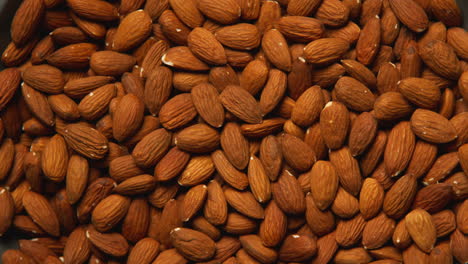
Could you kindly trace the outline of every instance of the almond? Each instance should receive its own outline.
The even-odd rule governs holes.
[[[439,40],[434,40],[419,49],[419,54],[426,65],[432,70],[438,74],[444,77],[452,80],[456,80],[461,74],[461,70],[458,59],[452,47],[443,42]]]
[[[297,100],[292,112],[291,119],[294,123],[300,126],[306,127],[312,125],[318,118],[324,106],[325,102],[322,92],[319,86],[312,86],[303,92],[301,96]]]
[[[422,32],[426,30],[428,26],[428,18],[424,9],[413,0],[409,1],[399,0],[391,0],[389,2],[390,6],[395,14],[401,22],[413,31],[418,32]]]
[[[71,124],[66,126],[63,136],[68,146],[77,152],[88,158],[93,159],[100,159],[104,157],[108,150],[108,142],[106,138],[97,130],[82,124]]]
[[[135,147],[132,153],[132,155],[137,165],[143,167],[150,167],[156,164],[163,156],[167,150],[169,146],[171,139],[171,134],[164,129],[159,129],[150,133],[143,138]]]
[[[262,117],[260,107],[258,103],[253,96],[246,91],[241,88],[237,86],[227,86],[223,91],[220,96],[221,102],[226,109],[241,119],[248,123],[252,123],[254,124],[262,122]]]
[[[200,0],[198,3],[198,8],[203,14],[209,18],[222,24],[231,24],[238,20],[241,15],[241,9],[237,1],[234,0],[218,1]]]
[[[29,191],[24,194],[23,199],[23,204],[25,209],[32,219],[36,223],[49,234],[53,236],[60,236],[60,228],[57,216],[53,210],[50,204],[45,197],[35,192]]]
[[[205,29],[200,27],[194,29],[188,36],[188,46],[194,55],[198,57],[207,63],[214,65],[222,65],[227,63],[227,59],[223,48],[221,44],[215,37],[212,33]]]
[[[138,10],[130,13],[121,21],[113,38],[112,49],[118,52],[123,52],[133,48],[140,44],[150,35],[152,27],[151,26],[151,18],[146,12],[142,10]]]
[[[337,61],[348,51],[349,47],[349,43],[345,40],[338,38],[323,38],[310,42],[304,49],[304,59],[308,62],[315,65],[320,66],[327,65]]]
[[[420,249],[426,252],[430,252],[434,246],[436,238],[436,230],[431,217],[425,210],[419,209],[415,209],[409,213],[405,218],[406,227],[411,236],[413,240]]]
[[[224,120],[224,109],[221,103],[218,92],[215,87],[210,84],[206,83],[201,83],[192,88],[191,93],[194,105],[198,112],[203,118],[209,124],[214,127],[222,127]]]

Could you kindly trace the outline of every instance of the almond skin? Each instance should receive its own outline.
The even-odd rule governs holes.
[[[436,230],[431,217],[427,212],[421,209],[415,209],[409,213],[405,218],[406,227],[411,236],[413,240],[418,246],[420,249],[426,252],[430,252],[434,246],[436,238]]]
[[[421,32],[425,31],[428,26],[428,18],[423,8],[414,1],[392,0],[388,2],[393,11],[400,21],[404,24],[410,29],[416,32]]]
[[[142,10],[138,10],[131,13],[126,16],[121,22],[113,38],[112,49],[118,52],[124,52],[137,46],[140,44],[150,35],[152,27],[151,26],[151,18],[146,12]]]
[[[311,193],[317,207],[322,210],[326,209],[333,201],[335,197],[338,187],[338,176],[334,167],[332,163],[325,161],[317,161],[312,168],[310,178],[310,185]]]
[[[210,259],[214,255],[215,251],[215,244],[213,240],[206,235],[200,232],[191,229],[183,228],[176,228],[171,231],[170,235],[172,243],[177,250],[185,257],[193,261],[201,261]]]
[[[411,118],[411,127],[415,134],[419,137],[427,141],[435,143],[445,143],[449,142],[453,140],[457,137],[456,131],[452,124],[446,119],[442,116],[434,112],[427,110],[421,109],[416,110]]]
[[[24,194],[23,199],[23,204],[25,209],[34,221],[43,229],[48,233],[53,236],[59,236],[60,232],[60,228],[57,216],[53,210],[50,204],[45,197],[37,193],[29,191]]]
[[[328,65],[338,60],[348,51],[349,47],[349,43],[343,39],[335,38],[321,38],[323,39],[316,40],[308,44],[304,49],[304,59],[308,62],[318,66]]]
[[[226,109],[241,119],[249,123],[260,123],[262,119],[261,111],[257,101],[248,92],[237,86],[227,86],[223,91],[220,96],[221,102]]]
[[[128,94],[123,96],[119,103],[116,111],[113,116],[113,135],[116,140],[122,141],[135,134],[138,129],[140,128],[143,121],[144,109],[144,105],[142,101],[136,96],[132,94]]]
[[[194,29],[188,36],[188,45],[192,52],[198,57],[207,63],[215,65],[222,65],[227,63],[227,59],[224,50],[222,46],[215,37],[212,33],[205,29],[200,27]]]

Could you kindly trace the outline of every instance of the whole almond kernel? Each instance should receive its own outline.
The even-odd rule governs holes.
[[[0,236],[1,236],[9,229],[11,224],[12,224],[15,212],[15,204],[10,192],[6,189],[1,187],[0,192],[0,204],[1,208],[0,217],[1,222],[0,229]]]
[[[191,229],[183,228],[176,228],[171,231],[171,240],[174,246],[182,255],[188,259],[195,261],[201,261],[210,259],[215,253],[215,244],[213,240],[206,235],[200,232]]]
[[[301,42],[306,42],[315,40],[320,38],[324,33],[324,29],[322,23],[316,19],[303,16],[289,16],[283,17],[278,21],[278,29],[286,38]]]
[[[240,241],[244,250],[250,255],[262,263],[275,263],[276,260],[278,256],[278,253],[274,250],[263,245],[260,237],[256,235],[246,235],[240,237]]]
[[[203,23],[204,19],[197,7],[197,2],[195,1],[185,1],[175,0],[171,0],[167,2],[169,2],[176,15],[188,26],[192,28],[194,28],[199,26]],[[166,8],[164,9],[167,9],[167,5]]]
[[[226,188],[224,191],[224,195],[228,204],[241,213],[249,217],[256,219],[264,219],[264,211],[260,204],[255,199],[252,193],[248,191],[238,191],[231,188]]]
[[[42,93],[34,89],[25,83],[21,83],[21,92],[26,95],[25,101],[31,112],[44,124],[48,126],[52,126],[55,124],[54,115],[45,95]]]
[[[333,27],[339,27],[344,25],[348,20],[350,11],[348,7],[343,3],[339,1],[333,0],[324,0],[320,5],[316,12],[315,17],[324,23],[325,25]]]
[[[348,133],[349,122],[349,112],[345,106],[341,102],[331,101],[326,104],[322,111],[320,115],[320,127],[322,136],[328,148],[332,149],[336,149],[340,148],[343,144],[345,140]]]
[[[149,223],[150,223],[150,206],[146,199],[142,198],[136,198],[131,201],[127,214],[124,218],[122,224],[122,234],[129,242],[135,243],[147,236]]]
[[[114,192],[123,195],[135,195],[144,194],[153,191],[156,185],[155,179],[152,175],[143,174],[141,175],[135,176],[125,180],[120,183],[114,188]]]
[[[95,53],[91,56],[90,63],[91,69],[95,72],[100,75],[109,75],[111,76],[120,75],[128,71],[134,66],[136,62],[135,58],[129,55],[112,51],[100,51]]]
[[[178,69],[193,71],[202,71],[210,69],[207,64],[197,58],[191,51],[188,47],[182,46],[177,46],[179,47],[174,47],[167,50],[166,52],[161,58],[162,63],[168,66]]]
[[[279,251],[279,259],[285,261],[305,261],[309,259],[316,254],[317,247],[315,239],[307,235],[292,234],[286,237]]]
[[[336,240],[338,244],[344,247],[349,247],[356,244],[361,238],[364,229],[366,224],[366,222],[360,214],[349,220],[343,220],[337,224],[336,233]]]
[[[177,147],[173,147],[172,149],[168,151],[166,155],[161,159],[155,167],[154,173],[155,177],[158,181],[166,181],[171,179],[179,175],[186,167],[190,160],[190,154],[181,150]]]
[[[101,233],[96,230],[92,227],[89,227],[86,232],[86,236],[93,245],[105,253],[112,256],[119,257],[124,256],[127,254],[129,247],[127,240],[119,233]]]
[[[256,124],[262,122],[262,116],[260,107],[258,103],[252,95],[240,87],[230,85],[224,89],[220,96],[221,102],[226,109],[236,116],[248,123]]]
[[[284,159],[292,168],[301,171],[307,171],[314,164],[316,160],[316,156],[311,147],[304,142],[300,139],[294,136],[287,134],[283,134],[281,140],[281,147]]]
[[[370,262],[372,259],[365,249],[358,247],[354,247],[356,248],[338,250],[334,259],[335,264],[336,263],[346,263],[350,261],[367,262],[371,263]]]
[[[433,15],[438,19],[448,26],[460,26],[462,23],[462,18],[461,11],[456,2],[447,0],[438,0],[434,1],[431,1],[430,5]]]
[[[279,177],[277,182],[273,183],[272,189],[273,198],[280,209],[286,213],[293,214],[299,214],[305,211],[306,207],[306,203],[304,198],[304,194],[298,181],[287,169]]]
[[[378,181],[373,178],[366,178],[363,183],[363,185],[360,193],[359,202],[360,211],[362,215],[365,219],[369,219],[376,216],[381,209],[384,199],[384,190]]]
[[[160,17],[159,15],[158,22],[160,26],[160,29],[166,38],[170,40],[179,45],[187,45],[187,37],[190,32],[190,28],[183,23],[175,13],[171,10],[161,10]],[[144,9],[150,14],[157,10],[146,8]],[[169,0],[165,0],[159,3],[160,5],[164,5],[164,4],[168,5]],[[157,2],[153,0],[147,1],[147,5],[149,5],[153,2]]]
[[[62,92],[65,84],[62,71],[54,67],[47,65],[39,65],[37,66],[33,66],[28,68],[23,72],[22,77],[25,82],[32,87],[42,92],[48,93],[55,94]]]
[[[258,47],[261,41],[261,37],[257,27],[253,25],[245,23],[241,23],[230,26],[223,27],[216,31],[215,35],[218,41],[224,45],[231,48],[242,50],[251,50]]]
[[[358,116],[353,123],[350,133],[349,138],[349,143],[350,150],[353,156],[357,156],[363,153],[367,148],[371,144],[375,137],[377,132],[377,123],[375,119],[369,112],[364,112]]]
[[[373,88],[377,85],[377,81],[376,77],[373,72],[369,69],[363,64],[357,61],[353,60],[341,60],[341,63],[346,70],[351,76],[352,77],[361,82],[365,85],[370,88]]]
[[[269,73],[268,80],[265,85],[261,94],[259,104],[263,115],[266,115],[272,111],[280,102],[284,95],[286,91],[287,85],[287,75],[283,72],[279,70],[273,69]]]
[[[150,35],[152,27],[151,26],[151,19],[149,15],[143,10],[137,10],[129,14],[121,21],[113,38],[113,41],[111,45],[113,50],[120,52],[124,52],[133,48],[139,45]]]
[[[410,104],[401,93],[397,92],[385,92],[376,99],[374,105],[374,114],[377,119],[382,120],[397,120],[410,115],[413,110],[413,108]]]
[[[207,196],[207,186],[205,185],[198,185],[189,189],[184,199],[183,207],[184,209],[182,218],[184,222],[186,222],[190,220],[197,212],[203,205],[205,200]]]
[[[223,191],[221,187],[217,181],[211,181],[208,185],[208,194],[206,202],[204,208],[204,215],[207,220],[211,223],[215,225],[220,225],[225,223],[227,219],[228,211],[227,203]]]
[[[222,65],[227,63],[227,59],[224,50],[222,46],[211,32],[203,28],[198,27],[193,30],[188,36],[188,46],[195,55],[207,63],[214,65]]]
[[[68,161],[68,165],[66,177],[66,189],[68,201],[72,204],[75,204],[82,196],[86,188],[88,179],[89,167],[88,161],[84,158],[78,155],[72,155]]]
[[[215,170],[214,163],[209,155],[204,155],[206,156],[200,155],[202,156],[193,156],[190,160],[185,168],[182,172],[177,182],[182,186],[192,186],[203,182],[211,176]]]
[[[262,141],[260,147],[260,155],[259,157],[265,169],[265,171],[271,181],[276,180],[279,174],[281,168],[282,160],[282,154],[281,147],[277,139],[273,136],[266,136]]]
[[[338,188],[338,176],[334,167],[331,162],[325,161],[319,161],[314,164],[310,173],[310,185],[311,193],[316,205],[319,209],[324,210],[335,200],[335,196]]]
[[[447,30],[447,41],[450,46],[452,46],[455,52],[460,58],[467,59],[468,57],[468,51],[463,43],[467,38],[467,33],[464,29],[456,27],[455,28],[451,28]]]
[[[241,170],[245,168],[249,162],[249,143],[242,134],[241,130],[238,124],[231,122],[225,125],[220,137],[221,146],[225,154],[228,159],[237,169]]]
[[[391,176],[397,176],[402,173],[409,163],[414,151],[415,145],[415,135],[414,135],[409,122],[403,121],[396,125],[390,132],[388,138],[387,143],[384,154],[384,161],[387,173]]]
[[[336,95],[336,99],[346,105],[350,109],[362,112],[372,110],[374,104],[375,98],[374,94],[363,84],[357,80],[353,78],[344,76],[346,77],[342,77],[336,82],[334,90]]]
[[[388,217],[383,213],[368,221],[364,229],[363,234],[363,244],[366,249],[371,249],[378,248],[385,244],[392,236],[396,225],[394,220]]]
[[[141,239],[130,251],[127,262],[130,264],[145,263],[151,263],[156,257],[159,253],[159,243],[158,241],[152,238],[148,237],[147,238]]]
[[[158,129],[145,136],[135,147],[132,153],[134,159],[136,164],[141,167],[150,167],[156,164],[163,156],[167,150],[169,146],[171,139],[171,134],[164,129]]]
[[[345,40],[337,38],[323,38],[310,42],[304,49],[304,59],[308,62],[315,65],[321,66],[330,64],[338,60],[348,51],[349,47],[349,43]]]
[[[79,15],[89,19],[97,20],[102,21],[112,21],[118,18],[118,10],[114,6],[109,3],[104,1],[100,1],[92,2],[88,0],[72,0],[67,3],[73,11]]]
[[[413,114],[411,118],[411,127],[414,133],[419,137],[427,141],[434,143],[446,143],[451,141],[457,138],[457,133],[455,129],[451,123],[444,117],[434,112],[427,110],[421,109],[417,109]]]
[[[274,201],[271,201],[265,210],[265,217],[263,221],[260,225],[259,234],[265,246],[274,246],[278,245],[285,235],[287,230],[287,217],[277,205]]]
[[[186,128],[180,131],[175,137],[175,145],[180,149],[184,151],[195,153],[204,153],[212,151],[219,145],[220,137],[217,131],[209,126],[202,124],[197,124]]]
[[[425,11],[413,0],[409,1],[399,0],[392,0],[388,2],[393,11],[400,21],[404,24],[410,29],[416,32],[421,32],[425,31],[428,26],[428,18]]]
[[[270,180],[267,175],[263,166],[262,162],[255,156],[251,156],[249,163],[248,172],[248,177],[250,186],[253,194],[257,200],[261,203],[267,202],[271,197],[271,191]]]
[[[215,87],[207,83],[202,83],[192,88],[191,94],[193,99],[193,102],[197,111],[204,119],[208,123],[214,127],[219,127],[223,125],[224,119],[224,109],[220,101],[218,92]]]
[[[86,261],[89,257],[91,252],[91,245],[86,236],[86,229],[82,227],[78,227],[71,233],[65,245],[64,252],[64,263],[71,263],[82,262]]]
[[[371,64],[377,55],[380,46],[381,36],[381,22],[380,18],[377,14],[376,16],[369,19],[364,26],[361,32],[356,46],[356,50],[357,60],[365,65]]]
[[[48,143],[45,148],[41,156],[41,165],[44,175],[51,180],[57,182],[61,182],[65,177],[67,172],[68,162],[68,154],[67,145],[63,137],[59,135],[54,135]]]
[[[286,40],[279,30],[272,29],[267,31],[266,31],[263,37],[262,42],[262,49],[269,61],[279,69],[288,72],[291,70],[291,55],[290,55]]]
[[[233,0],[221,1],[216,1],[202,0],[198,2],[198,8],[203,14],[209,18],[222,24],[231,24],[238,20],[241,15],[241,9],[237,1]]]
[[[440,156],[436,159],[434,163],[423,179],[423,184],[433,184],[441,181],[446,178],[459,163],[459,158],[456,152],[450,152]]]
[[[407,212],[410,207],[415,195],[416,195],[417,185],[416,179],[411,175],[405,175],[395,182],[395,183],[385,195],[383,206],[383,210],[389,217],[396,218],[401,218]]]
[[[240,78],[240,86],[248,91],[253,95],[257,94],[263,86],[267,80],[269,71],[267,65],[262,61],[257,59],[250,62],[246,66],[242,72]]]
[[[292,112],[291,119],[294,123],[300,126],[306,127],[312,125],[319,117],[321,111],[324,106],[325,102],[322,92],[319,86],[312,86],[303,92],[301,96],[297,100]]]
[[[441,95],[439,89],[432,81],[420,78],[408,78],[404,79],[398,83],[398,88],[399,92],[403,94],[406,99],[420,107],[429,109],[433,109],[437,105],[440,100]]]
[[[122,141],[135,134],[138,129],[140,128],[143,121],[144,109],[144,105],[142,101],[136,96],[132,94],[128,94],[123,96],[119,103],[116,111],[113,115],[113,135],[116,140]]]
[[[352,156],[347,146],[343,148],[336,150],[330,152],[330,161],[334,166],[337,172],[341,186],[350,193],[355,196],[359,193],[362,183],[362,179],[361,174],[359,170],[359,165],[356,159]]]
[[[458,59],[452,47],[445,43],[439,40],[433,40],[427,44],[423,47],[420,47],[419,52],[420,55],[425,64],[432,70],[438,74],[444,77],[452,80],[456,80],[461,74],[461,70]]]
[[[335,198],[331,206],[331,209],[333,213],[341,218],[346,219],[350,218],[357,214],[359,211],[359,203],[357,199],[349,193],[342,188],[338,188]]]
[[[412,239],[416,244],[419,248],[425,252],[430,252],[434,246],[436,238],[436,230],[431,217],[425,210],[419,209],[415,209],[409,213],[405,218],[405,223],[409,233]]]
[[[126,197],[119,195],[110,195],[100,202],[93,211],[92,216],[92,222],[95,228],[99,231],[104,232],[108,231],[114,227],[125,215],[130,205],[130,199]]]
[[[313,13],[317,9],[321,2],[322,1],[312,0],[291,0],[289,1],[288,2],[287,9],[287,13],[292,16],[308,16]]]
[[[108,150],[108,142],[106,138],[97,130],[82,124],[71,124],[66,126],[63,136],[68,146],[77,152],[88,158],[93,159],[100,159],[104,157]]]
[[[23,199],[23,204],[26,211],[31,217],[35,223],[36,223],[43,229],[48,233],[53,236],[59,236],[60,232],[60,228],[57,216],[53,210],[50,204],[45,197],[35,192],[29,191],[24,194]]]
[[[234,234],[241,235],[250,233],[257,229],[257,222],[253,219],[249,217],[242,215],[243,214],[233,212],[228,214],[226,222],[224,228],[225,231],[231,234]]]

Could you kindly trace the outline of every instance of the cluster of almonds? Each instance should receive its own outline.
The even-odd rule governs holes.
[[[454,0],[153,0],[24,0],[11,23],[11,42],[0,59],[8,68],[0,72],[0,235],[11,228],[20,234],[19,250],[11,249],[2,254],[2,263],[73,264],[91,263],[168,264],[203,263],[217,264],[294,263],[450,264],[468,262],[468,33],[461,27],[461,13]]]

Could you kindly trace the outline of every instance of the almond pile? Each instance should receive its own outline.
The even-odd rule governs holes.
[[[5,251],[1,263],[51,264],[114,263],[145,264],[273,264],[353,264],[363,263],[386,264],[437,264],[468,263],[468,34],[462,27],[462,13],[453,0],[23,0],[11,24],[11,41],[0,59],[7,68],[0,72],[0,233],[19,239],[19,248]]]

